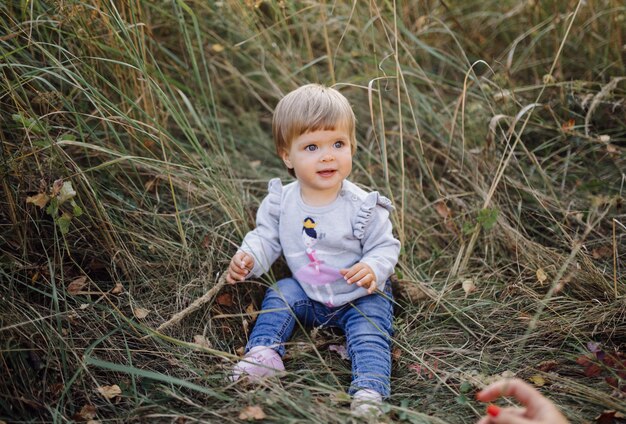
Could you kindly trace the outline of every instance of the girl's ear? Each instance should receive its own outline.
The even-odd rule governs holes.
[[[289,154],[286,150],[281,153],[281,157],[287,168],[292,169],[293,169],[289,156]]]

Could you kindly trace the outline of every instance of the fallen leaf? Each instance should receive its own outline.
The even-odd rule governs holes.
[[[465,297],[466,297],[477,289],[475,284],[473,280],[472,279],[468,279],[464,281],[463,280],[462,287],[465,293]]]
[[[547,276],[545,272],[542,268],[539,268],[536,272],[536,276],[538,281],[542,284],[547,280]]]
[[[194,338],[194,344],[204,348],[209,348],[209,350],[212,346],[208,339],[205,336],[201,335],[195,335]]]
[[[132,310],[136,318],[141,319],[145,318],[149,313],[150,311],[144,308],[141,308],[139,307]]]
[[[613,154],[617,154],[619,151],[616,145],[608,143],[606,147],[608,153]]]
[[[251,322],[255,322],[257,317],[256,310],[256,309],[253,303],[250,303],[246,308],[246,312],[250,318]]]
[[[260,406],[248,406],[242,410],[239,415],[239,419],[244,420],[262,420],[266,418],[266,415],[263,410]]]
[[[87,278],[86,276],[82,276],[82,277],[77,278],[68,284],[67,289],[68,293],[72,295],[77,295],[85,287]]]
[[[597,376],[601,373],[601,369],[599,365],[595,364],[590,364],[592,365],[587,366],[584,372],[585,376],[589,377],[593,377]]]
[[[236,351],[237,355],[241,357],[242,356],[244,355],[245,351],[245,346],[242,346],[236,349]]]
[[[451,217],[451,211],[443,201],[439,201],[434,204],[434,207],[436,211],[442,218],[447,219]]]
[[[211,46],[211,50],[216,53],[220,53],[220,52],[224,51],[225,47],[220,44],[212,44]]]
[[[329,350],[338,353],[343,360],[348,360],[350,359],[346,348],[345,345],[334,345],[334,344],[329,346]]]
[[[112,399],[116,397],[117,396],[121,395],[122,391],[118,385],[113,385],[109,386],[101,386],[96,388],[97,391],[104,397],[108,399]]]
[[[249,166],[253,169],[254,169],[258,168],[261,164],[261,161],[259,160],[254,160],[249,162]]]
[[[42,209],[45,207],[48,202],[50,198],[47,194],[43,193],[39,193],[38,195],[32,196],[27,197],[26,201],[27,203],[31,203],[41,208]]]
[[[569,120],[563,123],[562,126],[562,130],[566,132],[568,132],[572,130],[574,128],[575,124],[575,119],[569,119]]]
[[[211,239],[208,233],[204,237],[202,242],[201,245],[204,249],[209,249],[209,248],[211,245]]]
[[[232,295],[229,293],[225,293],[220,295],[216,298],[216,302],[220,305],[222,306],[231,307],[233,304]]]
[[[72,418],[77,421],[87,421],[91,420],[96,417],[97,413],[97,408],[93,405],[87,404],[82,407],[80,411],[75,414],[74,414]]]
[[[600,135],[598,140],[604,143],[609,143],[611,139],[610,135]]]
[[[544,361],[538,364],[536,368],[540,371],[545,372],[549,372],[554,370],[558,367],[559,363],[557,361],[553,360],[547,360],[549,361]]]
[[[52,195],[55,196],[59,193],[63,185],[63,179],[58,179],[53,182],[52,193]]]
[[[602,246],[592,250],[592,257],[596,260],[613,256],[613,248],[610,246]]]
[[[120,282],[116,283],[115,287],[111,290],[111,294],[117,295],[123,292],[123,286]]]
[[[402,351],[400,348],[396,347],[394,347],[392,351],[392,357],[394,361],[396,361],[400,359],[402,355]]]
[[[626,417],[621,413],[614,410],[605,410],[599,415],[595,418],[596,424],[615,424],[624,423]]]
[[[540,375],[534,375],[529,378],[529,381],[533,383],[535,386],[539,387],[543,387],[546,383],[545,379]]]

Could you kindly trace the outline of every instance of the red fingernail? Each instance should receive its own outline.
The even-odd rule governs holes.
[[[498,416],[501,410],[497,405],[488,405],[486,409],[486,411],[489,416],[496,417]]]

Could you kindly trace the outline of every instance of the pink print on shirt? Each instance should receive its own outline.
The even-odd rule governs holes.
[[[338,269],[333,268],[324,264],[322,260],[318,259],[316,251],[313,247],[318,241],[315,222],[311,217],[306,217],[303,222],[302,237],[306,250],[306,254],[310,262],[295,272],[294,276],[299,282],[314,286],[324,286],[342,279]]]

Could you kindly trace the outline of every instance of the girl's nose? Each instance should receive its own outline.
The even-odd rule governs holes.
[[[325,151],[327,152],[324,152],[321,158],[322,161],[325,162],[334,160],[334,157],[330,151]]]

